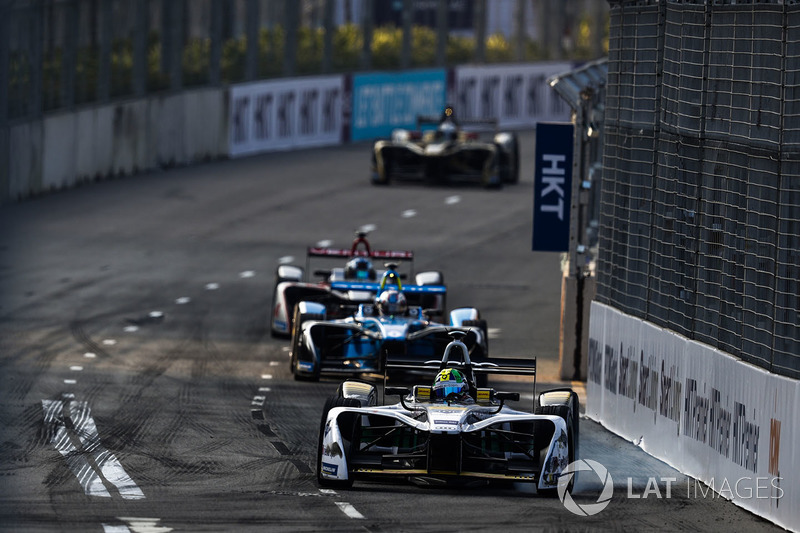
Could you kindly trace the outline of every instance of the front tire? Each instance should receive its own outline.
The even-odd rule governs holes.
[[[336,407],[361,407],[360,402],[352,398],[345,398],[336,396],[327,398],[324,406],[320,424],[318,440],[316,465],[317,479],[319,486],[329,488],[350,488],[353,484],[353,478],[348,474],[348,480],[332,480],[322,477],[322,459],[324,451],[323,447],[325,428],[329,411]],[[343,440],[344,448],[342,452],[346,463],[348,463],[350,448],[350,442]]]
[[[534,414],[558,416],[563,419],[567,427],[568,447],[568,465],[576,460],[577,454],[576,455],[578,437],[577,433],[578,429],[577,419],[572,418],[579,415],[568,405],[547,405],[536,407]],[[548,497],[557,497],[557,489],[542,489],[537,492]],[[573,473],[572,477],[567,487],[567,491],[571,494],[574,487],[576,474]]]
[[[318,320],[322,320],[323,316],[319,314],[301,313],[297,307],[294,313],[291,346],[291,371],[296,381],[319,381],[320,377],[320,366],[319,361],[315,361],[315,366],[311,375],[301,374],[298,370],[299,361],[302,360],[314,359],[313,354],[309,354],[307,349],[303,342],[302,326],[304,322]]]

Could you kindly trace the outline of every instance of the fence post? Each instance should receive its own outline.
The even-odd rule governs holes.
[[[28,12],[28,19],[30,31],[29,42],[29,57],[31,68],[31,72],[30,91],[29,95],[30,107],[29,118],[38,118],[42,116],[43,92],[43,71],[42,67],[43,61],[43,31],[41,22],[44,14],[43,0],[34,0]]]
[[[525,30],[526,15],[525,0],[516,0],[514,12],[515,24],[514,34],[515,46],[515,61],[522,61],[525,57],[526,31]]]
[[[402,22],[402,37],[401,60],[401,68],[406,69],[410,68],[412,61],[412,28],[413,6],[412,0],[403,0],[401,20]]]
[[[447,0],[438,0],[437,13],[437,36],[436,59],[436,65],[442,67],[446,65],[446,60],[447,42],[449,21],[448,20],[448,4]]]
[[[10,39],[10,24],[11,10],[10,6],[11,0],[0,0],[0,90],[0,122],[0,128],[6,127],[9,115],[8,111],[9,103],[10,73],[9,71]],[[8,175],[4,171],[1,175]],[[0,162],[2,156],[0,153]],[[2,189],[0,189],[0,194],[2,193]]]
[[[221,64],[222,50],[223,28],[223,7],[222,0],[212,0],[211,6],[210,35],[209,82],[211,86],[217,86],[221,84]]]
[[[300,22],[300,3],[295,0],[287,0],[285,4],[285,41],[283,70],[286,77],[290,77],[294,76],[296,72],[297,54],[298,27]]]
[[[361,59],[361,68],[365,70],[370,70],[372,67],[372,54],[371,50],[373,35],[374,24],[373,3],[372,1],[366,1],[363,6],[362,22],[363,44]]]
[[[135,9],[135,25],[133,33],[133,45],[132,88],[134,96],[138,98],[144,97],[147,92],[147,77],[148,72],[147,61],[147,52],[149,28],[149,13],[148,8],[149,0],[136,0]]]
[[[334,0],[325,0],[323,19],[323,26],[324,30],[323,45],[322,70],[323,74],[329,74],[332,70],[333,43],[334,23]]]
[[[476,0],[474,6],[474,15],[475,37],[476,46],[475,51],[475,59],[477,63],[484,63],[486,59],[486,0]]]
[[[111,61],[111,52],[113,37],[113,30],[111,0],[100,0],[100,44],[99,49],[100,53],[97,86],[97,101],[100,103],[107,103],[110,97]]]
[[[79,21],[77,0],[73,0],[62,5],[66,11],[63,28],[64,34],[63,52],[61,70],[60,105],[56,107],[67,108],[74,106],[75,100],[77,44],[78,27]],[[44,22],[40,19],[37,23],[41,24]],[[57,28],[51,28],[50,31],[55,31]]]
[[[245,60],[245,81],[252,81],[258,78],[259,41],[259,31],[260,21],[258,0],[248,0],[246,6],[245,22],[246,34],[246,42],[247,46]]]
[[[10,48],[10,24],[9,20],[11,15],[10,0],[0,0],[0,204],[5,203],[10,197],[10,160],[9,155],[10,147],[8,117],[8,108],[9,104],[8,89],[10,85],[9,60]]]

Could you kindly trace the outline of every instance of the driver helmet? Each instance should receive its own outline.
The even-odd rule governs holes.
[[[403,315],[407,312],[408,306],[406,298],[401,292],[394,290],[388,290],[381,293],[377,300],[377,306],[382,315]]]
[[[469,386],[462,372],[457,369],[453,369],[447,368],[439,372],[435,379],[433,389],[434,399],[442,401],[452,399],[462,400],[468,397]]]
[[[437,137],[442,140],[451,141],[456,139],[458,134],[457,127],[451,121],[446,121],[439,125]]]
[[[345,270],[345,279],[352,280],[361,280],[359,281],[374,280],[376,277],[376,273],[370,260],[363,257],[359,257],[350,260],[346,265]]]

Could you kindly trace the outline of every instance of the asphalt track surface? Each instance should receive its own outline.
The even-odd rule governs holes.
[[[275,268],[282,262],[303,263],[306,246],[325,241],[334,246],[348,246],[356,228],[370,227],[373,247],[414,250],[416,270],[442,269],[448,288],[448,307],[477,306],[489,323],[491,355],[539,358],[539,390],[557,382],[560,293],[560,256],[530,251],[531,234],[533,134],[522,133],[522,183],[493,192],[470,186],[438,187],[414,184],[373,187],[367,181],[369,146],[363,144],[264,155],[112,180],[0,207],[0,531],[126,532],[209,531],[578,531],[601,530],[700,531],[766,531],[778,528],[722,499],[589,420],[581,420],[581,456],[606,466],[613,482],[613,497],[599,514],[579,517],[558,500],[537,496],[530,486],[425,489],[411,484],[356,483],[351,490],[325,491],[316,486],[313,468],[320,409],[339,381],[294,382],[288,370],[288,341],[270,338],[268,323]],[[603,484],[597,474],[581,473],[572,499],[577,505],[597,504]],[[521,391],[528,402],[532,398],[530,383],[503,380],[496,388]]]

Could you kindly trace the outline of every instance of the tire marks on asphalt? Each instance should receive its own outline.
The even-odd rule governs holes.
[[[87,402],[79,402],[68,396],[60,400],[42,400],[45,430],[52,435],[51,443],[65,459],[69,468],[75,475],[87,495],[111,498],[109,486],[113,487],[123,499],[144,499],[144,494],[127,473],[117,458],[100,444],[100,437]]]

